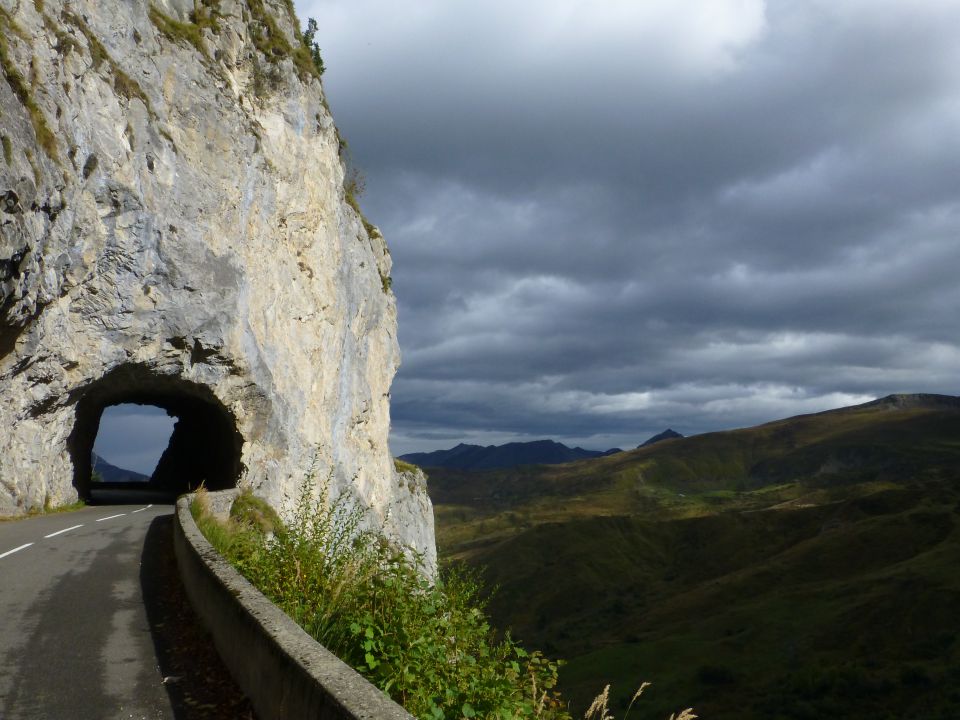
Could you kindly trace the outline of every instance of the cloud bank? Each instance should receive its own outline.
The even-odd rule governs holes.
[[[668,425],[686,434],[740,426],[862,401],[892,392],[956,392],[960,372],[960,202],[960,43],[960,5],[952,2],[901,0],[790,3],[737,0],[634,2],[424,0],[412,6],[379,0],[297,0],[298,15],[317,18],[327,72],[324,81],[337,122],[367,180],[364,210],[383,230],[392,248],[403,360],[393,391],[394,453],[436,449],[462,441],[487,442],[550,437],[594,448],[635,445]]]

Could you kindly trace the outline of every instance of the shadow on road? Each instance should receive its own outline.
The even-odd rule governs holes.
[[[141,558],[140,582],[159,667],[177,720],[256,720],[252,706],[233,681],[216,652],[209,636],[200,624],[190,605],[180,581],[173,549],[173,515],[166,515],[154,519],[147,533]]]
[[[108,484],[90,486],[90,496],[87,500],[87,504],[95,506],[148,504],[174,504],[178,495],[174,493],[148,487],[131,487],[119,484],[112,486]]]

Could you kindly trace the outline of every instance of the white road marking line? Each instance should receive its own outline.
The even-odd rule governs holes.
[[[126,515],[126,513],[121,513],[109,516],[98,519],[96,522],[100,522],[112,519]]]
[[[50,534],[44,536],[44,538],[51,538],[56,536],[70,531],[79,528],[83,526],[82,523],[74,526],[66,528]]]
[[[131,514],[138,513],[151,508],[154,506],[150,504],[148,505],[132,512]]]
[[[2,554],[0,554],[0,559],[13,554],[30,546],[34,543],[27,543]]]

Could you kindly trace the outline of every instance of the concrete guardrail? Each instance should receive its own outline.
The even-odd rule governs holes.
[[[191,604],[210,633],[221,657],[240,688],[250,699],[261,720],[413,720],[413,716],[317,642],[261,593],[216,552],[196,526],[189,508],[190,495],[181,497],[177,502],[174,543],[180,575]],[[209,492],[211,509],[216,513],[228,512],[237,491]]]

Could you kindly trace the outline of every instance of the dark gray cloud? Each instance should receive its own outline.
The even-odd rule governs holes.
[[[960,264],[960,45],[955,40],[960,8],[955,2],[899,0],[791,3],[754,0],[702,0],[620,3],[423,0],[413,8],[380,0],[297,0],[300,17],[316,17],[328,71],[324,81],[336,119],[368,181],[362,204],[392,245],[403,362],[393,389],[394,451],[428,450],[458,442],[553,437],[587,446],[634,445],[668,424],[685,433],[739,426],[865,400],[891,392],[956,392],[960,373],[960,287],[955,277]]]

